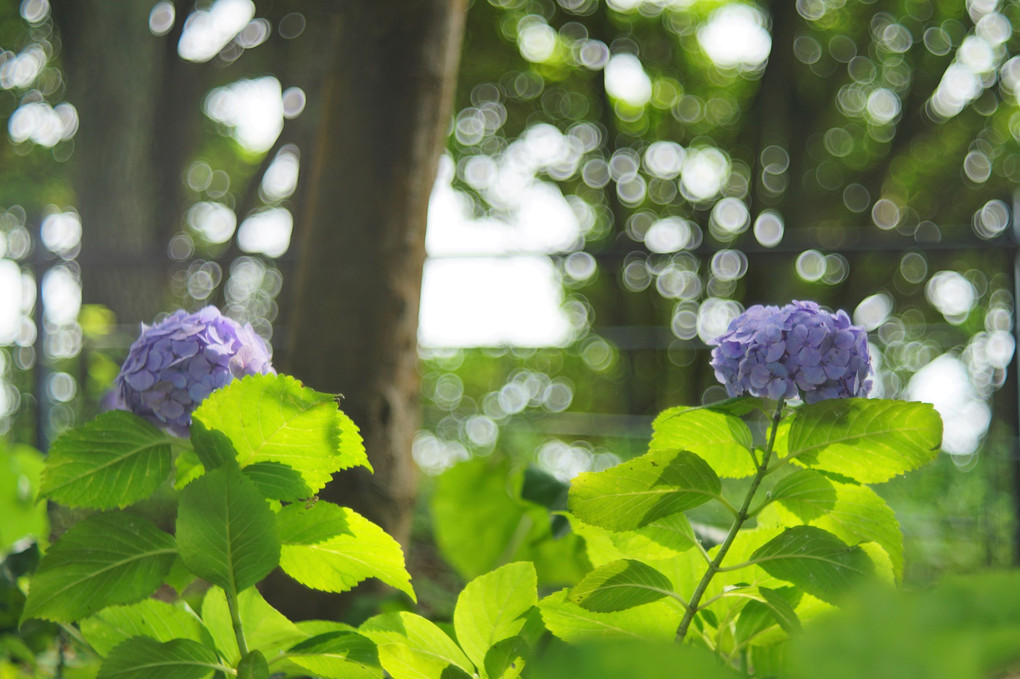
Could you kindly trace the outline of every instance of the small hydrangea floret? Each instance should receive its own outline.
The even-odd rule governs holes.
[[[719,381],[724,384],[730,396],[746,394],[774,399],[791,399],[800,395],[807,404],[826,399],[866,396],[871,388],[871,367],[866,330],[853,324],[844,310],[831,313],[808,301],[795,301],[782,307],[757,305],[750,308],[731,322],[726,332],[714,340],[711,364]]]
[[[212,305],[193,314],[179,310],[152,326],[142,325],[141,335],[131,346],[115,385],[114,406],[131,411],[173,434],[182,437],[188,436],[193,411],[211,392],[228,384],[231,380],[248,375],[274,373],[266,344],[248,324],[243,325],[223,315]]]

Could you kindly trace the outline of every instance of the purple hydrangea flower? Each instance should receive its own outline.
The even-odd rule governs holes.
[[[852,325],[845,311],[827,312],[813,302],[795,301],[783,307],[755,305],[731,322],[726,332],[715,340],[711,363],[717,377],[725,386],[730,396],[747,394],[775,399],[790,399],[800,395],[808,404],[824,399],[866,396],[871,388],[871,367],[866,331],[861,327]]]
[[[224,386],[232,380],[246,375],[274,373],[266,344],[253,330],[249,324],[242,325],[222,315],[216,307],[210,306],[191,314],[178,310],[162,321],[152,326],[142,325],[141,335],[132,345],[115,383],[114,406],[129,410],[177,436],[188,437],[192,410],[214,390]]]

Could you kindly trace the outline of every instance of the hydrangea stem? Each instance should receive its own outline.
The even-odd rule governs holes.
[[[676,638],[678,642],[682,642],[688,633],[689,627],[699,609],[699,604],[713,577],[720,571],[722,562],[733,543],[742,526],[750,516],[749,508],[767,471],[786,400],[780,400],[772,419],[770,435],[761,462],[758,466],[743,502],[736,515],[727,535],[691,596],[689,604],[677,632]]]
[[[227,591],[227,599],[228,607],[235,636],[241,658],[243,658],[248,654],[248,650],[240,618],[237,595]]]

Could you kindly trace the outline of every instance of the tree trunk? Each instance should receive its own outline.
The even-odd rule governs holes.
[[[449,120],[465,11],[465,0],[348,0],[320,5],[335,23],[333,56],[323,83],[318,141],[312,153],[288,326],[290,342],[277,366],[319,390],[345,394],[341,406],[361,428],[375,474],[344,471],[324,491],[321,497],[351,507],[373,520],[405,545],[409,536],[417,476],[410,448],[419,420],[417,354],[417,329],[427,207]],[[274,602],[296,617],[335,617],[334,603],[308,591],[303,597],[296,591]]]
[[[162,130],[157,129],[157,93],[165,60],[164,40],[148,32],[149,3],[112,3],[101,0],[52,0],[52,11],[62,39],[63,66],[67,79],[68,99],[79,112],[79,129],[75,137],[73,179],[83,230],[81,255],[84,303],[102,303],[113,309],[121,323],[149,322],[160,307],[166,246],[157,236],[158,170],[151,153]]]

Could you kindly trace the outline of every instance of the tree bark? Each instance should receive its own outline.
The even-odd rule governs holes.
[[[331,42],[336,48],[323,83],[318,140],[312,154],[288,323],[290,341],[277,366],[319,390],[345,394],[341,406],[361,428],[374,475],[359,470],[342,472],[320,496],[356,509],[406,545],[409,535],[418,477],[410,447],[419,422],[417,352],[417,330],[427,208],[450,117],[466,4],[463,0],[348,0],[320,5],[336,24]],[[335,602],[295,591],[274,603],[296,617],[333,617]]]
[[[153,36],[148,29],[149,3],[111,3],[100,0],[52,0],[53,17],[61,33],[63,66],[67,78],[68,98],[79,112],[79,129],[75,137],[73,179],[83,230],[81,255],[84,303],[103,303],[113,310],[122,324],[149,321],[159,308],[164,286],[165,243],[157,239],[157,205],[161,205],[158,162],[151,155],[162,130],[157,128],[157,97],[165,60],[164,40]]]

